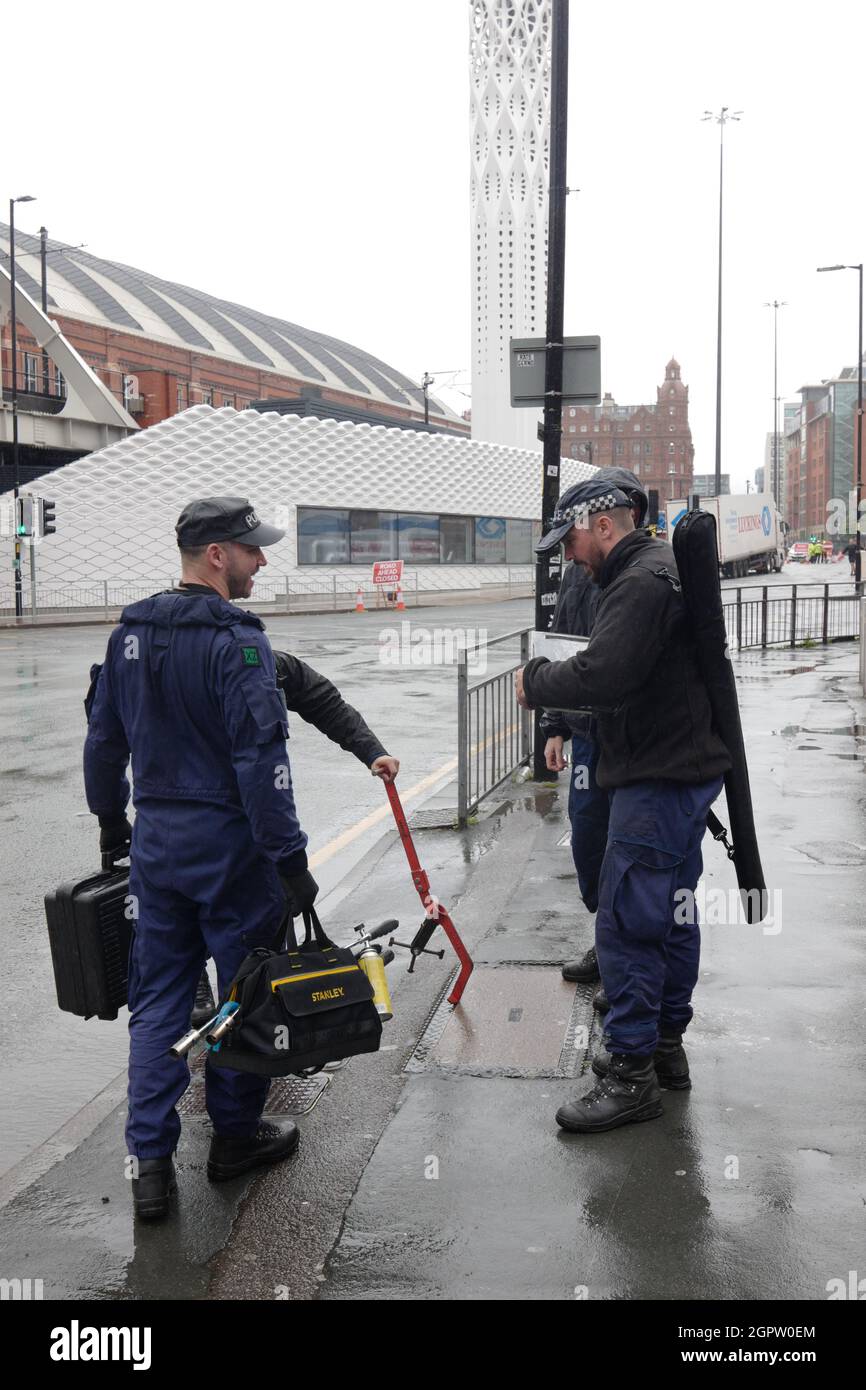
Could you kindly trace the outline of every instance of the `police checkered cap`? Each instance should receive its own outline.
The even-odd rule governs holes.
[[[595,477],[574,485],[561,496],[550,522],[550,528],[536,548],[536,553],[543,553],[561,543],[573,525],[586,523],[591,515],[623,507],[628,508],[632,505],[626,493],[611,485],[608,480]]]
[[[614,488],[585,502],[562,508],[559,504],[552,518],[552,525],[556,526],[566,521],[574,522],[581,517],[604,511],[609,511],[621,506],[629,506],[629,498],[618,489]]]

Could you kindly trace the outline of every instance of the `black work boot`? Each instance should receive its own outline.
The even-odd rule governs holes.
[[[595,947],[593,945],[580,960],[563,963],[562,970],[562,978],[569,982],[588,983],[600,980],[600,975]]]
[[[682,1035],[661,1035],[653,1058],[656,1073],[660,1086],[666,1089],[686,1090],[691,1088],[688,1059],[682,1043]]]
[[[176,1189],[175,1173],[172,1156],[137,1160],[137,1177],[132,1177],[132,1191],[135,1216],[143,1220],[155,1220],[164,1218],[168,1214],[170,1193]]]
[[[191,1027],[195,1029],[200,1028],[217,1014],[217,1007],[206,968],[202,972],[196,991],[194,1005],[191,1015]]]
[[[212,1181],[222,1181],[231,1179],[257,1166],[280,1162],[290,1156],[297,1149],[300,1136],[298,1128],[292,1121],[282,1121],[278,1123],[260,1122],[255,1135],[245,1138],[215,1135],[212,1140],[207,1163],[208,1178]]]
[[[595,1011],[602,1015],[608,1012],[611,1006],[607,995],[602,984],[595,993],[592,1000],[592,1006]]]
[[[685,1090],[691,1088],[688,1061],[682,1042],[681,1034],[660,1038],[652,1059],[659,1084],[663,1089]],[[593,1059],[592,1070],[598,1076],[602,1077],[608,1074],[611,1058],[607,1050],[602,1047]]]
[[[573,1132],[588,1133],[605,1131],[633,1122],[639,1122],[657,1117],[663,1113],[659,1085],[649,1056],[631,1056],[616,1054],[611,1057],[609,1070],[588,1093],[561,1107],[556,1114],[556,1122],[563,1128]]]

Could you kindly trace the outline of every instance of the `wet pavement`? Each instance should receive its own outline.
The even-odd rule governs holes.
[[[0,1130],[0,1193],[4,1175],[107,1088],[125,1067],[127,1048],[126,1013],[113,1023],[78,1019],[57,1010],[43,902],[45,892],[98,870],[98,826],[85,804],[81,764],[85,727],[83,703],[91,663],[102,660],[110,628],[0,631],[0,946],[4,970],[4,1005],[0,1013],[0,1045],[4,1058],[4,1097],[17,1122]],[[408,811],[452,774],[456,750],[456,682],[454,666],[382,665],[382,634],[399,633],[402,614],[313,615],[268,619],[267,630],[274,646],[291,650],[336,683],[347,700],[362,712],[385,746],[402,760],[400,786]],[[302,825],[309,836],[311,862],[324,896],[338,883],[392,821],[383,787],[360,763],[295,715],[290,717],[290,754],[293,782]],[[410,614],[411,633],[437,625],[499,634],[531,622],[531,603],[516,601]],[[367,817],[378,817],[370,827],[332,853],[334,843]],[[420,782],[426,785],[413,797],[407,794]]]
[[[187,1118],[179,1152],[178,1218],[163,1226],[134,1228],[123,1167],[123,1110],[108,1086],[101,1120],[94,1109],[56,1141],[59,1161],[10,1200],[0,1214],[3,1276],[44,1278],[46,1298],[334,1299],[827,1299],[827,1282],[866,1268],[864,912],[866,877],[866,706],[856,682],[857,646],[742,653],[736,661],[759,838],[774,916],[755,928],[740,921],[733,871],[718,844],[705,840],[703,957],[689,1044],[693,1091],[665,1094],[663,1118],[596,1136],[566,1135],[553,1122],[556,1108],[579,1089],[598,1037],[587,993],[562,986],[557,965],[590,945],[591,921],[579,903],[567,840],[566,787],[507,786],[499,802],[464,832],[429,830],[415,836],[421,861],[478,963],[460,1008],[442,1006],[455,960],[424,957],[411,976],[399,958],[389,969],[396,1018],[386,1026],[381,1055],[350,1060],[302,1121],[302,1150],[289,1164],[221,1186],[206,1182],[207,1122]],[[408,941],[422,916],[397,836],[391,830],[363,844],[364,854],[330,887],[323,918],[343,940],[355,922],[396,915]],[[454,788],[446,785],[433,800],[454,805]],[[516,603],[507,608],[507,626],[519,626]]]

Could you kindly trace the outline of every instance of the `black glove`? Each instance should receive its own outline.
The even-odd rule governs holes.
[[[132,827],[126,815],[119,817],[99,817],[100,831],[100,851],[104,854],[110,854],[116,859],[126,858],[130,853],[132,832]]]
[[[297,874],[291,875],[281,875],[281,880],[285,895],[288,911],[292,917],[299,917],[303,915],[303,911],[312,907],[318,894],[318,885],[307,869]]]

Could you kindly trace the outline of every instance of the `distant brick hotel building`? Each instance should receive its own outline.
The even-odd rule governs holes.
[[[658,387],[656,404],[619,406],[607,392],[601,404],[593,407],[568,406],[563,409],[562,454],[600,466],[618,465],[627,468],[640,478],[647,490],[657,489],[660,503],[672,498],[689,496],[692,491],[694,451],[688,417],[688,387],[682,382],[680,365],[673,357],[666,365],[664,383]]]

